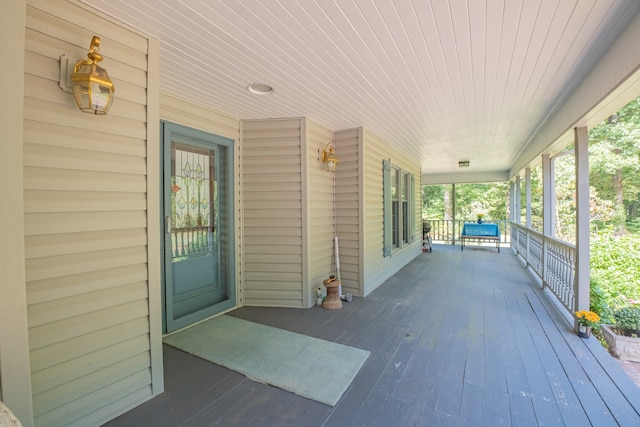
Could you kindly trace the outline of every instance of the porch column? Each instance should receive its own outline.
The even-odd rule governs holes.
[[[509,184],[509,214],[508,218],[509,222],[507,225],[508,229],[507,230],[510,236],[510,246],[515,249],[517,246],[516,241],[517,243],[517,234],[513,233],[512,223],[514,222],[515,186],[513,179],[510,179]]]
[[[554,215],[555,210],[554,207],[555,203],[554,188],[554,176],[552,166],[551,158],[549,154],[543,154],[542,159],[543,185],[543,235],[550,237],[554,237],[554,224],[555,220]]]
[[[454,245],[456,244],[456,198],[455,183],[453,183],[452,186],[451,194],[452,216],[452,240],[451,244]]]
[[[553,229],[555,220],[554,216],[555,209],[554,176],[553,174],[551,158],[549,154],[542,154],[542,180],[543,192],[542,196],[543,200],[543,235],[546,237],[553,237]],[[547,280],[546,272],[547,268],[547,250],[546,239],[543,239],[542,258],[542,286],[544,290]]]
[[[525,202],[526,227],[530,229],[532,228],[532,216],[531,209],[532,199],[531,176],[531,167],[527,167],[525,170],[525,190],[526,204]]]
[[[509,201],[510,206],[509,213],[509,220],[512,222],[516,221],[515,220],[514,212],[515,202],[515,183],[513,179],[509,181],[510,190]]]
[[[33,426],[33,415],[27,320],[26,277],[25,273],[23,169],[24,72],[26,5],[26,0],[16,0],[3,3],[3,12],[0,16],[0,50],[3,54],[3,60],[6,65],[0,72],[0,84],[2,95],[0,103],[0,125],[3,131],[2,154],[0,161],[0,179],[5,184],[2,188],[2,208],[0,212],[0,220],[3,225],[3,239],[6,244],[0,245],[0,270],[2,274],[2,294],[0,298],[0,397],[19,419],[24,427]]]
[[[517,224],[521,224],[521,181],[519,173],[516,177],[515,185],[516,189],[515,196],[515,203],[514,216],[515,214],[514,222]]]
[[[589,248],[590,242],[589,170],[588,161],[588,133],[586,127],[574,128],[575,148],[576,202],[576,259],[574,284],[575,306],[575,310],[589,310],[590,306],[590,252]],[[577,323],[573,326],[577,327]]]

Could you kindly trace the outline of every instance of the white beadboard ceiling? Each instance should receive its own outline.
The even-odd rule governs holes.
[[[89,5],[161,41],[160,78],[161,90],[239,119],[305,116],[334,131],[362,126],[398,147],[402,151],[421,160],[424,174],[503,172],[510,169],[517,157],[635,15],[640,2],[626,0],[200,0],[82,0]],[[267,96],[252,95],[244,88],[255,82],[274,86],[275,92]],[[470,160],[471,166],[463,171],[457,166],[458,160]]]

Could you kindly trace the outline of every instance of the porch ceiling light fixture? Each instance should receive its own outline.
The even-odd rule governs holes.
[[[460,161],[458,162],[458,166],[462,168],[463,167],[469,167],[470,165],[470,161],[466,160],[462,161]]]
[[[319,161],[321,161],[327,171],[334,172],[339,161],[335,155],[335,149],[334,142],[331,142],[325,146],[323,150],[319,150]]]
[[[87,55],[88,59],[80,60],[74,65],[71,77],[74,97],[77,105],[83,112],[99,115],[106,115],[112,104],[115,88],[105,69],[97,65],[104,58],[99,53],[100,38],[97,36],[93,36]]]
[[[251,93],[251,94],[263,96],[263,95],[267,95],[272,94],[274,90],[272,86],[262,83],[252,83],[246,87],[247,91]]]

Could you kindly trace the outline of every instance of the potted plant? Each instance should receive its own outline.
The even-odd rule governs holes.
[[[597,313],[590,311],[582,310],[575,313],[578,324],[578,336],[585,338],[589,338],[592,330],[599,327],[600,317]]]
[[[614,311],[613,316],[615,323],[614,325],[603,325],[603,334],[612,354],[622,360],[640,362],[640,305],[635,304],[622,307]]]

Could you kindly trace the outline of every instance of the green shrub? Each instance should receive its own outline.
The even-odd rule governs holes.
[[[598,288],[592,295],[591,303],[594,307],[594,311],[598,312],[602,317],[607,317],[606,312],[599,312],[598,307],[602,306],[602,300],[606,301],[609,307],[617,308],[614,302],[619,299],[625,300],[629,299],[640,300],[640,236],[634,235],[615,236],[611,234],[603,233],[592,237],[591,246],[591,268],[592,288],[595,283]]]
[[[640,218],[635,218],[635,219],[628,221],[627,220],[626,226],[627,230],[632,233],[640,233]]]
[[[603,323],[611,323],[612,321],[611,308],[608,301],[608,296],[606,292],[599,286],[597,279],[592,278],[590,288],[590,310],[598,314],[600,317]]]
[[[622,328],[636,330],[640,330],[640,306],[637,305],[624,307],[619,309],[614,312],[614,317],[616,321],[616,325]]]

